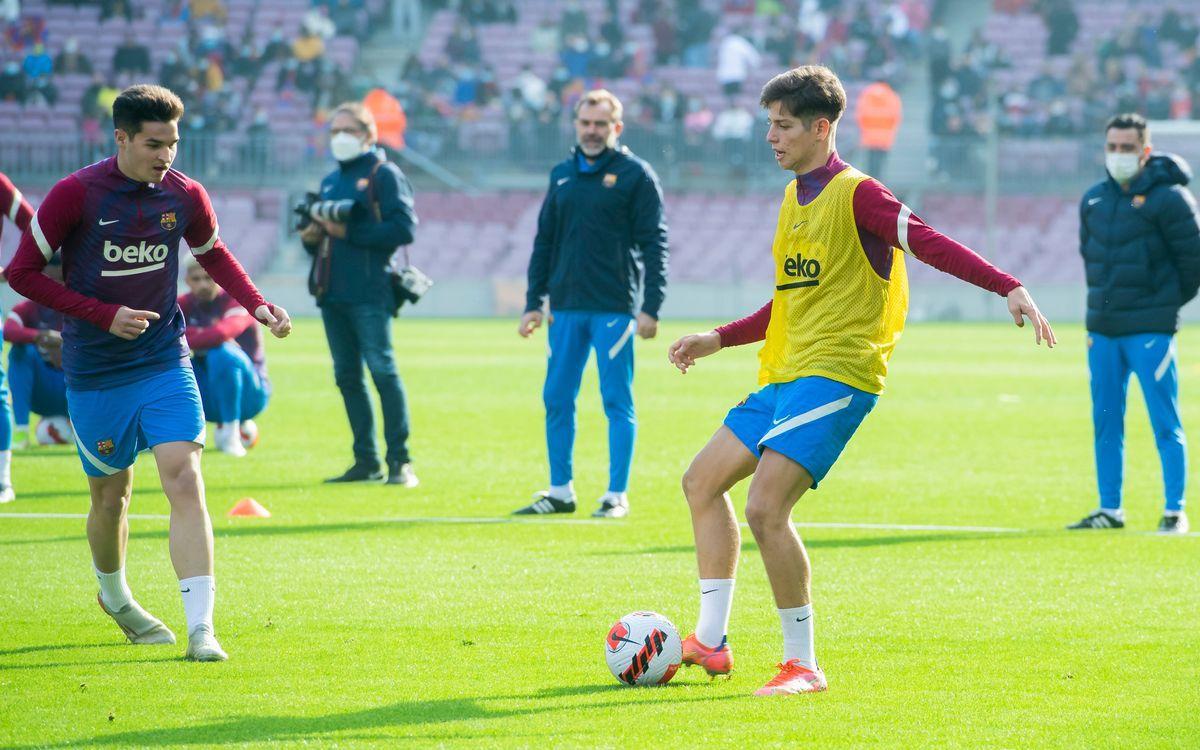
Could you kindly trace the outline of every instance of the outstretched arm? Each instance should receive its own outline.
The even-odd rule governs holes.
[[[1017,279],[997,268],[971,249],[931,228],[876,180],[870,179],[859,184],[854,194],[854,213],[861,233],[869,234],[891,247],[897,247],[939,270],[1006,298],[1009,310],[1018,326],[1023,326],[1026,317],[1034,324],[1035,340],[1039,345],[1044,339],[1051,348],[1057,342],[1051,326],[1038,309],[1032,298]]]

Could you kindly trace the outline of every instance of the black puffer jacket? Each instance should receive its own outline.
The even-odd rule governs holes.
[[[1111,176],[1089,189],[1080,204],[1080,250],[1084,259],[1088,289],[1086,325],[1088,331],[1112,337],[1140,333],[1175,333],[1179,326],[1179,309],[1195,296],[1200,285],[1200,219],[1195,200],[1186,187],[1191,178],[1191,170],[1183,159],[1175,155],[1155,152],[1125,192]]]

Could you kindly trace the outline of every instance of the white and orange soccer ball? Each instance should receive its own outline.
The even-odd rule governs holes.
[[[665,616],[652,612],[634,612],[623,617],[610,628],[606,641],[605,657],[609,669],[618,680],[627,685],[660,685],[668,683],[682,663],[682,644],[676,628]]]
[[[239,436],[243,447],[248,450],[254,447],[257,443],[259,439],[259,433],[257,425],[253,420],[242,420],[239,425]]]
[[[63,445],[72,444],[75,439],[73,430],[70,420],[63,416],[51,416],[41,418],[34,431],[35,440],[40,445]]]

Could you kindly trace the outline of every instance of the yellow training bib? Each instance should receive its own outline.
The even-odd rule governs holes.
[[[893,247],[890,279],[883,279],[872,267],[861,244],[853,208],[854,191],[868,176],[849,166],[836,175],[812,203],[802,206],[797,203],[795,180],[788,185],[782,204],[773,247],[776,270],[775,292],[765,342],[760,352],[759,384],[790,382],[804,376],[822,376],[871,393],[882,392],[889,358],[903,329],[908,303],[908,286],[902,250]]]

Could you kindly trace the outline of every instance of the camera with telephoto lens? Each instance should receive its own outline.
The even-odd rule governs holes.
[[[335,200],[322,200],[316,193],[307,192],[302,200],[293,205],[293,212],[298,217],[295,227],[297,231],[303,230],[316,219],[338,223],[345,223],[350,219],[355,203],[353,199]]]

